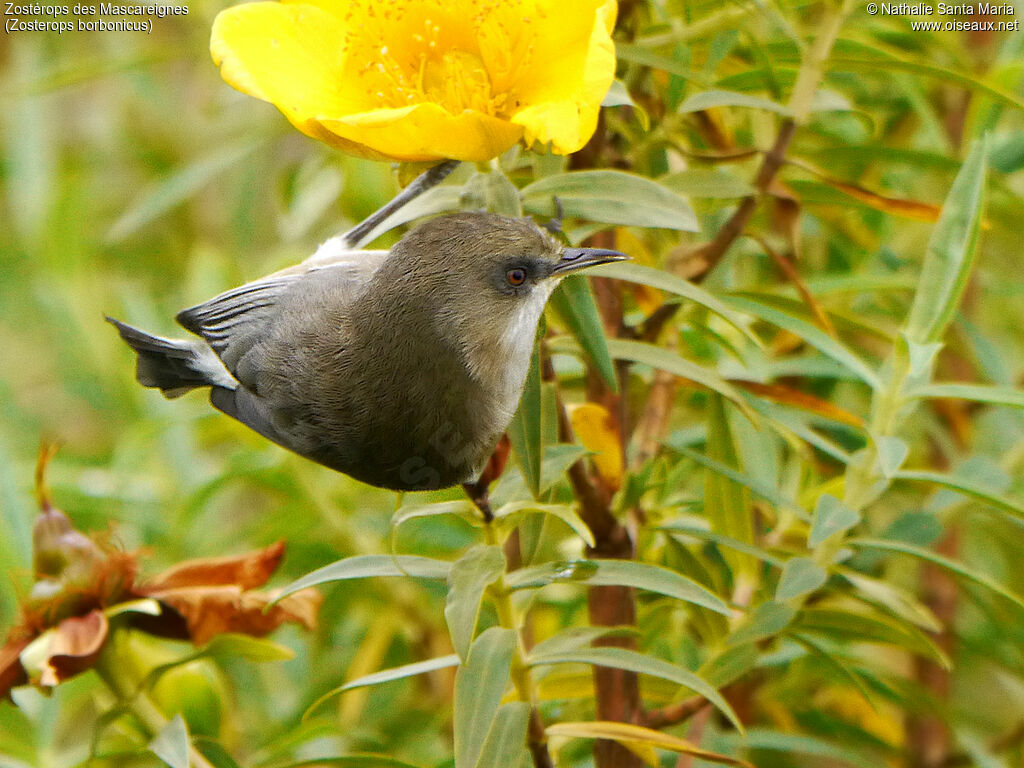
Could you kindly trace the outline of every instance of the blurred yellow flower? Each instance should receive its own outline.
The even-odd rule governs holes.
[[[445,159],[488,161],[522,139],[529,145],[550,143],[555,153],[566,154],[580,149],[595,131],[599,107],[614,77],[615,51],[610,35],[616,16],[616,0],[287,0],[241,4],[219,13],[212,28],[211,52],[226,81],[237,89],[275,104],[300,131],[351,153],[371,158],[422,161]]]

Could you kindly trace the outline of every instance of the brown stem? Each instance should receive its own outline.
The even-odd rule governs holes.
[[[633,544],[626,529],[611,512],[606,488],[590,475],[583,460],[569,467],[568,476],[580,508],[580,514],[594,535],[595,546],[587,551],[588,556],[628,559],[634,557]],[[641,710],[638,678],[636,673],[594,666],[597,719],[629,723],[638,723]],[[635,625],[635,598],[632,588],[614,586],[592,587],[588,594],[588,609],[591,624],[595,626],[612,626]],[[594,746],[595,768],[643,768],[643,763],[635,754],[615,741],[597,740]],[[563,400],[556,389],[556,401],[560,442],[573,442],[574,437]],[[610,637],[599,640],[594,644],[635,649],[635,641],[630,637]],[[542,375],[546,381],[554,381],[555,373],[548,356],[541,354]]]

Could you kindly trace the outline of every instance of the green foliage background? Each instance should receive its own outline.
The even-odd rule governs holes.
[[[724,691],[747,728],[746,740],[717,712],[668,731],[761,766],[1020,765],[1024,757],[1024,576],[1017,566],[1024,541],[1024,422],[1021,258],[1024,253],[1024,36],[910,32],[902,17],[871,17],[859,5],[850,12],[820,68],[815,106],[787,149],[790,160],[740,236],[703,283],[761,344],[694,303],[686,303],[653,341],[720,377],[774,384],[818,398],[797,408],[754,393],[736,398],[762,415],[758,429],[729,401],[691,384],[679,385],[654,458],[627,441],[630,473],[613,509],[636,535],[640,560],[674,569],[735,604],[732,619],[648,592],[638,598],[638,648],[700,674]],[[207,54],[209,28],[220,5],[196,1],[188,16],[156,20],[153,34],[23,33],[0,38],[0,174],[0,571],[0,628],[16,622],[18,598],[31,586],[32,469],[41,438],[64,443],[49,475],[56,501],[84,531],[108,531],[127,549],[145,547],[152,572],[189,557],[221,555],[288,540],[280,585],[346,556],[397,550],[454,561],[480,534],[458,515],[412,519],[393,532],[394,497],[293,457],[211,410],[200,395],[170,403],[134,383],[131,358],[102,315],[168,333],[177,310],[300,259],[392,197],[399,187],[387,165],[347,158],[296,133],[272,107],[234,92],[221,81]],[[622,3],[618,32],[622,105],[607,108],[596,141],[572,161],[575,169],[618,167],[655,179],[690,201],[702,233],[636,227],[617,234],[621,248],[637,242],[658,269],[687,273],[694,247],[712,240],[754,184],[763,156],[791,113],[785,105],[836,10],[830,3],[738,4]],[[362,674],[451,653],[443,582],[393,578],[330,583],[316,633],[284,628],[274,638],[297,652],[290,661],[259,664],[240,659],[190,664],[156,697],[170,715],[182,706],[192,733],[214,738],[242,766],[279,766],[306,759],[374,751],[424,766],[443,765],[452,756],[452,670],[349,692],[300,718],[321,695]],[[987,200],[974,267],[934,363],[934,379],[990,386],[958,399],[898,408],[887,383],[910,368],[900,331],[916,296],[938,308],[942,293],[920,276],[934,222],[911,219],[892,198],[941,205],[973,141],[987,133]],[[43,696],[27,689],[0,707],[0,765],[69,766],[88,761],[95,724],[111,703],[88,673]],[[545,723],[595,719],[587,666],[560,665],[535,678]],[[847,542],[849,560],[808,537],[799,510],[821,517],[824,493],[841,498],[862,481],[857,539],[882,540],[886,548]],[[539,640],[587,623],[585,592],[576,586],[552,586],[538,593],[528,630]],[[577,403],[601,389],[586,357],[553,354],[564,398]],[[114,766],[152,763],[130,726],[114,724],[100,744]],[[633,422],[640,420],[655,380],[651,365],[637,364],[621,379]],[[830,337],[768,252],[790,258],[836,334]],[[565,170],[560,159],[505,158],[518,185]],[[553,523],[538,560],[581,555],[580,541]],[[686,698],[679,685],[644,677],[644,702],[652,709]],[[558,765],[591,765],[589,742],[554,740]],[[134,655],[152,662],[188,652],[183,647],[137,638]],[[625,327],[641,327],[646,307],[620,283]],[[826,402],[885,429],[880,442],[838,419]],[[566,227],[576,240],[596,230],[582,201]],[[552,316],[550,351],[564,351],[572,324]],[[941,476],[900,478],[886,461],[907,447],[904,468]],[[968,578],[922,562],[934,551],[964,566]],[[853,354],[880,383],[872,390],[848,361]],[[460,498],[453,492],[405,499],[407,506]],[[853,183],[891,199],[847,194],[835,182]],[[547,501],[568,503],[570,486],[561,479]],[[690,765],[688,757],[660,751],[662,765]],[[875,500],[867,488],[884,474],[886,490]],[[485,600],[482,627],[500,618]]]

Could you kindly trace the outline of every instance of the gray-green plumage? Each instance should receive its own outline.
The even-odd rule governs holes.
[[[563,248],[529,221],[479,213],[464,213],[432,219],[407,234],[391,251],[349,251],[330,240],[307,262],[228,292],[179,314],[177,320],[203,340],[179,341],[152,336],[112,319],[124,339],[138,354],[138,380],[173,397],[195,387],[210,386],[213,405],[286,448],[372,485],[402,490],[438,488],[475,480],[515,411],[524,382],[539,316],[559,277],[576,269],[624,257],[612,251]]]

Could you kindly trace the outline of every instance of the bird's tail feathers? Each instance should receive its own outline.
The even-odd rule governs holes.
[[[210,386],[231,389],[237,388],[237,383],[211,348],[201,341],[168,339],[149,334],[108,316],[106,320],[116,327],[121,337],[137,354],[137,367],[136,378],[143,386],[160,389],[166,398],[176,398],[193,389]]]

